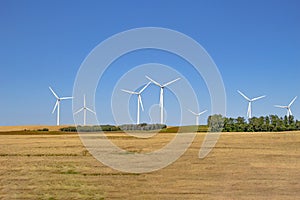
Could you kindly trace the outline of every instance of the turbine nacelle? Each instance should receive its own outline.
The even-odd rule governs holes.
[[[205,110],[199,113],[196,113],[189,109],[188,109],[191,113],[197,116],[199,116],[205,113],[206,112],[208,111],[206,110]]]
[[[290,103],[288,106],[275,105],[275,107],[286,109],[287,109],[287,116],[290,117],[288,116],[293,115],[291,109],[291,107],[297,98],[297,95]]]
[[[252,118],[252,102],[253,102],[266,97],[266,95],[261,96],[254,98],[251,99],[244,94],[240,91],[238,89],[238,93],[242,96],[249,102],[248,107],[247,115],[248,119]]]
[[[56,109],[57,111],[57,125],[61,124],[60,123],[60,103],[62,100],[73,99],[73,97],[64,97],[60,98],[53,90],[49,85],[49,88],[52,93],[55,97],[56,98],[56,102],[54,107],[52,111],[52,115],[55,111]]]
[[[173,83],[181,79],[179,78],[178,78],[164,84],[161,84],[151,78],[147,76],[145,76],[148,80],[159,87],[160,87],[160,98],[159,102],[161,103],[159,103],[161,110],[161,122],[159,123],[163,124],[164,122],[164,118],[163,116],[164,112],[164,108],[162,107],[164,107],[163,103],[164,105],[164,99],[163,101],[164,95],[164,88]]]
[[[140,122],[140,106],[144,112],[143,102],[142,104],[142,99],[141,95],[144,90],[148,87],[151,82],[148,82],[141,90],[137,92],[135,91],[126,90],[122,89],[122,91],[128,93],[132,95],[136,95],[138,96],[137,107],[137,124],[141,123]]]
[[[73,114],[75,115],[81,112],[82,110],[84,113],[84,127],[86,124],[86,112],[88,111],[96,115],[96,112],[95,112],[91,109],[86,106],[86,98],[85,97],[87,96],[84,95],[84,98],[83,105],[84,103],[83,107],[78,110],[74,113]]]
[[[189,109],[188,109],[192,114],[196,116],[196,124],[198,127],[199,123],[199,119],[200,115],[204,114],[204,113],[208,111],[206,110],[205,110],[199,113],[196,113]]]

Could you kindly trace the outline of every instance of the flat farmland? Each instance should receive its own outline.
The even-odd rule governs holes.
[[[10,135],[6,133],[0,136],[0,199],[299,199],[300,195],[300,132],[284,132],[280,133],[222,133],[217,144],[210,154],[204,159],[198,159],[198,153],[206,133],[199,133],[186,153],[175,162],[162,170],[144,174],[123,173],[103,165],[89,154],[82,144],[77,134],[66,134]],[[151,139],[141,139],[130,137],[120,133],[111,133],[107,136],[111,141],[123,148],[135,152],[141,152],[162,147],[173,138],[175,134],[159,134]]]

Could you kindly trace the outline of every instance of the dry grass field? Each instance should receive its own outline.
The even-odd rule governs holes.
[[[36,130],[46,128],[50,130],[48,131],[59,131],[60,128],[68,127],[68,125],[57,126],[41,125],[29,125],[27,126],[0,126],[0,132],[15,131],[32,130]]]
[[[0,135],[0,199],[300,199],[300,132],[285,132],[281,133],[223,133],[214,149],[205,159],[200,160],[198,157],[199,149],[206,134],[198,134],[188,151],[176,162],[161,170],[145,174],[133,174],[120,172],[103,165],[91,156],[82,145],[77,134],[50,135],[52,134],[38,135]],[[175,134],[160,134],[153,139],[137,139],[111,133],[110,138],[114,143],[132,151],[140,151],[154,147],[164,146]]]

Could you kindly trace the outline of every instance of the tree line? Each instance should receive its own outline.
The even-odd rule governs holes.
[[[207,122],[209,127],[210,127],[210,131],[215,132],[220,132],[218,131],[227,132],[270,132],[289,131],[300,130],[300,121],[296,120],[292,115],[283,117],[278,117],[277,115],[273,115],[257,117],[250,118],[248,121],[243,117],[233,118],[228,118],[221,115],[213,115],[208,118]]]
[[[60,131],[69,132],[77,132],[75,131],[84,132],[92,132],[111,131],[141,131],[160,130],[166,128],[167,126],[163,124],[150,124],[142,123],[142,124],[135,125],[137,124],[127,124],[118,126],[110,125],[104,125],[84,126],[76,126],[78,127],[73,126],[60,128]]]
[[[232,118],[224,117],[221,115],[213,115],[208,117],[207,125],[198,126],[197,132],[204,132],[208,131],[213,132],[270,132],[291,131],[300,130],[300,121],[296,120],[293,116],[278,117],[277,115],[273,115],[257,117],[254,117],[248,120],[243,117]],[[138,125],[134,124],[127,124],[118,126],[110,125],[83,126],[71,127],[65,127],[60,129],[61,131],[72,132],[80,131],[81,132],[88,132],[111,131],[142,131],[161,130],[161,132],[177,132],[180,127],[173,127],[169,128],[164,124],[149,124],[143,123]],[[183,131],[190,132],[190,127],[194,127],[193,130],[196,130],[194,126],[185,126],[187,127],[182,127]]]

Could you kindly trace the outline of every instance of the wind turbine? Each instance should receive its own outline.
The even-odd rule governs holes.
[[[60,124],[60,103],[62,100],[71,99],[74,97],[64,97],[60,98],[53,90],[49,85],[49,88],[52,93],[55,97],[56,98],[56,102],[54,107],[52,113],[54,113],[57,107],[57,126],[61,125]]]
[[[140,106],[144,112],[144,109],[142,101],[141,93],[149,86],[150,82],[148,82],[139,92],[131,91],[122,89],[122,91],[130,94],[137,95],[138,99],[137,104],[137,124],[140,124]]]
[[[258,97],[251,99],[249,98],[244,94],[238,90],[238,93],[242,96],[249,102],[248,104],[248,108],[247,115],[248,119],[252,118],[252,102],[253,102],[262,98],[266,97],[265,95],[263,96]]]
[[[275,105],[275,107],[287,109],[287,117],[290,117],[288,116],[293,115],[291,111],[291,107],[293,103],[294,103],[297,98],[297,95],[290,103],[288,106],[285,106]]]
[[[150,78],[151,77],[146,76],[146,78],[150,80],[151,82],[160,87],[160,105],[159,103],[161,110],[161,122],[159,123],[163,124],[164,120],[163,114],[164,112],[164,88],[169,85],[179,80],[180,78],[175,79],[167,83],[163,84],[163,85],[157,82]]]
[[[199,123],[199,119],[200,115],[204,114],[204,113],[208,111],[206,110],[205,110],[199,113],[196,113],[192,111],[189,109],[190,112],[196,116],[196,124],[198,127]]]
[[[82,111],[83,111],[84,115],[84,126],[86,126],[86,115],[87,111],[88,111],[96,115],[96,113],[92,110],[86,106],[86,99],[84,94],[84,102],[83,107],[76,111],[74,114],[75,115]]]

